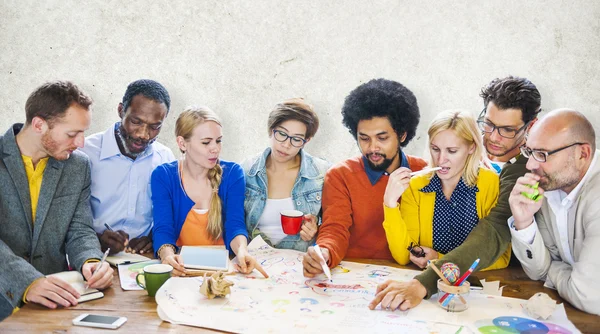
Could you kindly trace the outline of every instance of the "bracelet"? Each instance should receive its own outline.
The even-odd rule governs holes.
[[[176,248],[171,244],[164,244],[158,249],[157,253],[157,257],[161,260],[162,260],[160,255],[162,250],[166,247],[171,248],[175,254],[176,252]]]

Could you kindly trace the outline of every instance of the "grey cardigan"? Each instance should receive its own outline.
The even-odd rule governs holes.
[[[34,280],[47,274],[67,270],[65,255],[69,255],[71,266],[79,272],[86,260],[101,257],[100,245],[92,226],[92,218],[89,200],[90,196],[90,166],[86,155],[76,151],[67,160],[61,161],[50,158],[45,169],[36,212],[35,225],[32,221],[32,213],[28,181],[20,151],[16,143],[15,135],[22,129],[23,124],[14,124],[0,139],[0,320],[10,315],[13,309],[20,304],[25,290]]]
[[[577,308],[589,313],[600,315],[600,290],[597,285],[600,274],[600,258],[597,253],[600,245],[600,160],[597,160],[592,170],[588,171],[588,176],[573,204],[576,208],[573,224],[568,224],[568,240],[571,253],[575,262],[573,266],[562,260],[565,256],[560,245],[559,232],[557,226],[557,220],[545,197],[541,209],[535,214],[535,218],[539,232],[535,236],[532,244],[524,243],[515,237],[511,238],[514,252],[521,263],[525,272],[531,279],[538,280],[544,279],[547,285],[556,289],[561,297],[568,301]],[[596,150],[595,155],[600,158],[600,150]]]

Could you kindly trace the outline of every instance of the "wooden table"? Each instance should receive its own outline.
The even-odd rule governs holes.
[[[145,291],[123,291],[120,286],[116,269],[113,281],[113,287],[104,291],[106,297],[94,301],[90,301],[67,309],[49,310],[36,304],[28,304],[21,310],[0,323],[0,333],[21,332],[68,332],[72,333],[87,332],[100,333],[101,329],[72,326],[72,319],[83,313],[90,313],[114,316],[124,316],[129,319],[119,330],[125,332],[170,332],[174,333],[199,332],[213,332],[213,331],[194,327],[180,326],[161,321],[157,314],[154,298],[148,297]],[[527,299],[537,292],[541,291],[546,293],[556,300],[563,302],[556,291],[544,287],[542,282],[529,280],[520,267],[510,267],[506,269],[473,274],[479,278],[484,278],[488,281],[499,280],[504,287],[503,296]],[[600,333],[600,317],[588,314],[573,308],[570,304],[565,302],[565,306],[568,317],[583,333]],[[390,261],[353,259],[348,261],[378,264],[410,269],[417,269],[412,266],[400,266]],[[114,333],[113,329],[104,331]]]

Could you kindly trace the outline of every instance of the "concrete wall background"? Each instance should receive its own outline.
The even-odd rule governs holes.
[[[225,135],[222,158],[237,161],[262,150],[267,144],[266,117],[275,103],[290,97],[304,97],[316,107],[322,126],[306,149],[335,163],[359,153],[354,140],[342,125],[340,111],[345,96],[358,85],[373,78],[382,77],[400,81],[417,95],[422,117],[418,134],[405,151],[423,156],[428,123],[438,111],[463,107],[477,115],[482,106],[478,93],[481,87],[495,77],[511,74],[530,78],[540,89],[545,111],[560,107],[572,107],[586,114],[597,128],[600,123],[600,1],[426,1],[237,1],[30,1],[5,0],[0,2],[0,127],[2,134],[11,123],[24,121],[24,104],[29,94],[44,81],[55,79],[73,80],[95,99],[93,123],[88,133],[102,131],[118,120],[116,108],[129,82],[141,78],[152,78],[165,85],[172,96],[172,111],[158,140],[175,150],[174,121],[186,105],[207,104],[223,118]]]

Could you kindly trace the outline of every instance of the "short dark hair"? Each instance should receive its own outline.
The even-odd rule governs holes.
[[[497,78],[493,80],[488,84],[482,88],[480,95],[484,100],[484,106],[487,107],[489,102],[493,102],[499,109],[520,109],[522,113],[522,122],[527,123],[535,119],[540,111],[541,101],[541,97],[540,93],[534,84],[529,79],[513,76],[509,76],[505,78]]]
[[[52,81],[45,83],[32,92],[28,98],[25,105],[26,115],[26,124],[31,124],[34,117],[39,117],[52,125],[54,120],[63,117],[67,109],[74,103],[78,104],[87,109],[93,103],[92,99],[77,86],[73,83],[68,81]]]
[[[169,93],[163,85],[153,80],[147,79],[141,79],[133,82],[129,84],[123,97],[122,102],[123,108],[123,112],[126,113],[129,106],[133,98],[138,95],[141,94],[147,98],[165,104],[168,113],[170,109],[170,105],[171,101]]]
[[[276,105],[269,115],[268,122],[269,134],[278,126],[282,123],[289,120],[295,120],[303,123],[306,127],[306,131],[305,138],[308,139],[312,138],[317,132],[319,125],[319,120],[317,114],[314,112],[313,107],[300,98],[292,98]]]
[[[402,147],[406,146],[415,135],[420,118],[420,114],[416,98],[412,92],[403,85],[397,82],[380,78],[371,80],[359,86],[350,93],[346,98],[342,109],[343,123],[354,137],[357,138],[357,128],[359,121],[371,119],[375,117],[387,117],[399,139],[406,132],[406,138],[404,142],[400,143]]]

